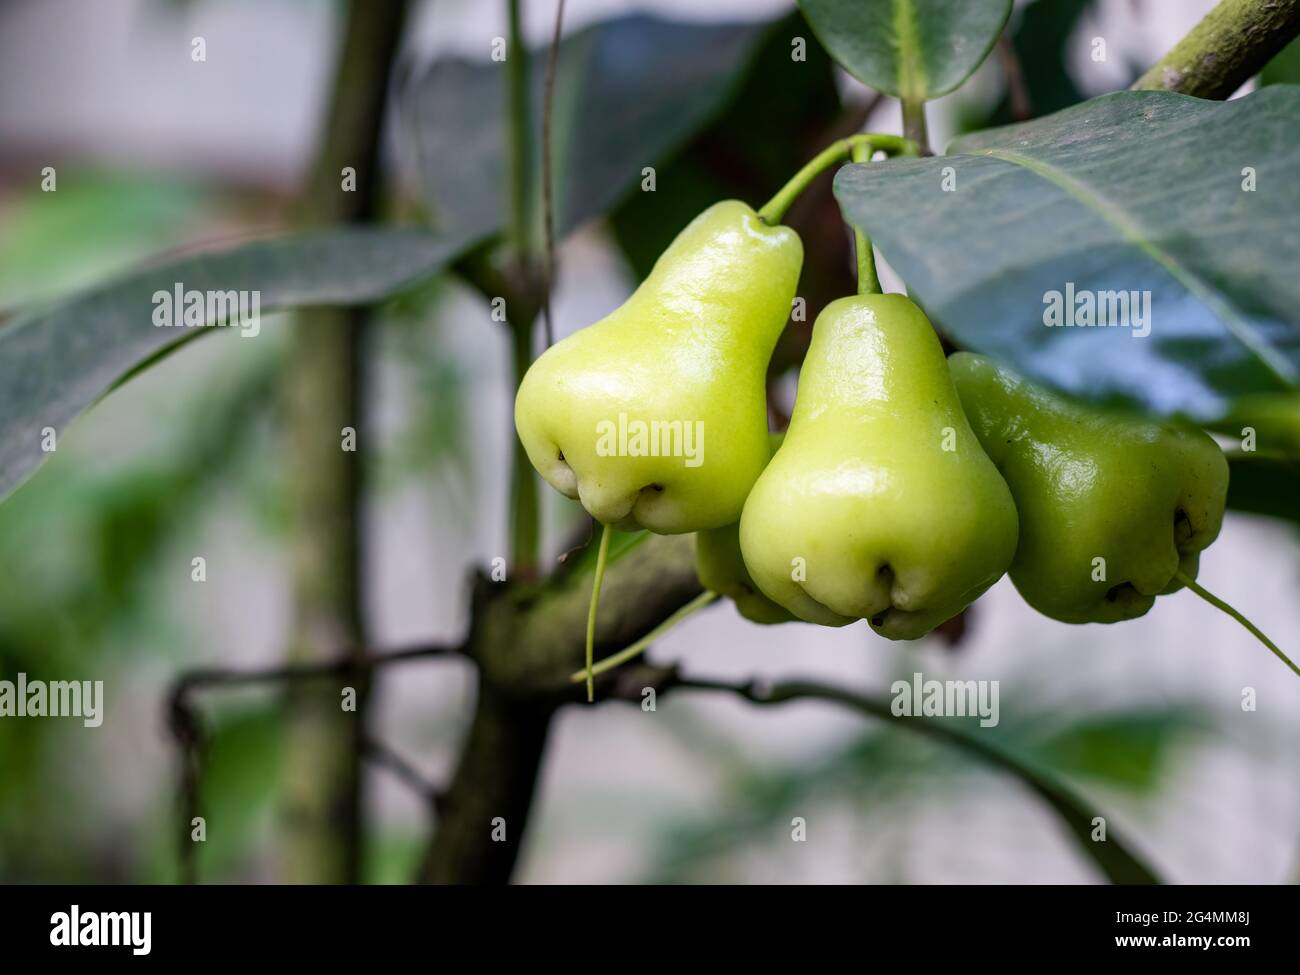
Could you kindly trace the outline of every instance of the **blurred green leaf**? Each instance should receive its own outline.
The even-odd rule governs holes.
[[[563,39],[557,62],[552,136],[556,233],[561,236],[592,218],[603,214],[643,180],[643,168],[660,164],[714,117],[731,93],[736,78],[750,61],[766,25],[751,23],[687,23],[636,15],[601,22]],[[403,96],[407,130],[415,141],[427,197],[436,225],[486,235],[505,226],[507,120],[504,64],[448,58],[434,62]],[[531,52],[532,159],[540,159],[541,105],[547,48]],[[541,241],[540,165],[530,201],[535,240]]]
[[[1205,730],[1206,722],[1191,709],[1168,708],[1083,716],[1045,739],[1029,746],[1036,758],[1055,772],[1092,779],[1108,785],[1150,794],[1160,784],[1175,746],[1182,743],[1194,733]]]
[[[1300,37],[1290,43],[1267,64],[1261,72],[1259,78],[1259,85],[1292,84],[1300,84]]]
[[[799,0],[800,6],[823,45],[848,72],[868,86],[886,94],[915,101],[932,99],[958,88],[985,59],[1007,21],[1012,7],[1012,0]]]
[[[1058,712],[1018,717],[1004,713],[997,728],[980,728],[976,719],[895,717],[889,709],[889,700],[839,692],[838,702],[889,722],[884,730],[869,730],[840,749],[774,772],[747,768],[734,777],[729,800],[706,816],[685,816],[670,824],[654,857],[656,882],[688,882],[702,869],[725,869],[715,861],[788,827],[790,811],[817,801],[851,801],[860,815],[864,805],[877,806],[883,820],[896,813],[896,807],[926,800],[942,802],[970,787],[971,755],[1013,775],[1058,813],[1084,854],[1092,859],[1114,883],[1152,883],[1155,875],[1111,835],[1104,845],[1091,841],[1091,817],[1101,814],[1060,780],[1061,775],[1078,775],[1101,785],[1149,794],[1158,789],[1173,750],[1208,725],[1200,710],[1178,704],[1102,714],[1086,713],[1063,719]],[[823,700],[793,695],[788,700]]]
[[[1300,87],[1273,86],[1224,104],[1165,92],[1122,92],[1106,95],[1040,120],[961,138],[944,157],[846,166],[836,177],[836,193],[849,219],[865,228],[935,322],[961,345],[1002,358],[1037,379],[1087,400],[1138,406],[1156,414],[1184,413],[1204,420],[1221,415],[1232,396],[1294,388],[1300,373],[1300,240],[1292,215],[1300,210],[1300,182],[1293,177],[1294,133],[1300,124]],[[1045,297],[1070,287],[1086,292],[1150,292],[1150,334],[1142,338],[1131,328],[1045,327]],[[1259,190],[1243,193],[1243,166],[1254,169]],[[948,167],[955,178],[955,192],[940,192]]]
[[[6,203],[6,217],[0,232],[0,307],[10,307],[91,283],[96,278],[118,272],[179,239],[183,231],[209,210],[213,196],[194,184],[156,174],[70,171],[68,167],[60,167],[58,189],[47,193],[37,188]]]
[[[210,514],[214,486],[228,487],[254,469],[252,446],[271,405],[279,356],[252,357],[250,369],[219,369],[212,384],[195,387],[195,395],[171,403],[171,436],[164,436],[119,464],[101,468],[86,463],[74,441],[62,446],[54,461],[0,507],[0,675],[26,671],[31,677],[64,678],[73,673],[106,680],[119,689],[130,676],[117,673],[130,654],[169,657],[185,644],[185,633],[168,614],[169,601],[157,598],[169,547],[201,528],[195,513]],[[138,862],[136,845],[107,841],[98,818],[82,816],[88,784],[66,757],[81,752],[85,743],[61,722],[0,722],[0,875],[9,881],[161,880],[172,877],[175,863],[174,812],[171,794],[164,797],[166,824],[150,861]]]
[[[808,158],[821,148],[842,108],[833,63],[823,48],[811,37],[803,17],[797,12],[764,29],[756,55],[751,59],[719,115],[658,170],[657,193],[631,193],[612,215],[612,229],[638,280],[646,278],[656,260],[681,229],[708,206],[721,199],[738,198],[757,206],[773,195]],[[804,60],[795,61],[791,56],[795,40],[805,39]],[[804,276],[827,273],[811,259],[805,262]],[[808,295],[805,281],[798,293]]]
[[[49,456],[42,448],[43,428],[59,431],[125,376],[188,339],[212,331],[207,328],[159,328],[152,323],[152,296],[159,291],[171,293],[179,283],[189,292],[259,292],[261,313],[301,306],[329,304],[364,304],[381,299],[442,268],[473,241],[467,238],[378,228],[353,228],[252,243],[224,251],[183,258],[123,278],[0,327],[0,498],[7,494]]]
[[[280,773],[282,749],[282,722],[278,700],[255,705],[242,704],[218,706],[207,705],[209,738],[200,787],[200,809],[206,824],[206,842],[200,845],[199,877],[217,878],[237,862],[250,854],[252,830],[267,813],[275,796]]]

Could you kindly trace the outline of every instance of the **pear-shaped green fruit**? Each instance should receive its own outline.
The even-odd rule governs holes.
[[[877,632],[894,639],[916,639],[958,613],[1003,575],[1016,548],[1017,516],[1009,490],[967,424],[934,330],[920,309],[903,295],[865,295],[834,301],[818,316],[801,373],[794,411],[785,441],[751,492],[740,523],[744,562],[764,593],[803,619],[834,626],[865,617]]]
[[[1228,480],[1228,464],[1215,442],[1200,430],[1093,411],[1037,386],[992,359],[969,353],[956,353],[949,359],[950,369],[971,424],[1010,487],[1020,515],[1020,543],[1009,575],[1026,602],[1047,616],[1069,623],[1114,622],[1141,616],[1151,608],[1157,595],[1180,588],[1173,574],[1179,569],[1195,578],[1199,553],[1217,538],[1223,517]]]
[[[787,610],[766,597],[758,588],[745,566],[739,541],[739,522],[719,528],[702,530],[696,534],[695,543],[697,575],[703,587],[731,599],[742,617],[760,624],[774,624],[794,621],[796,617]],[[771,452],[775,452],[782,442],[784,433],[770,434]]]
[[[635,293],[609,316],[554,345],[533,363],[520,385],[515,406],[516,429],[535,469],[559,492],[578,500],[597,521],[628,530],[646,528],[659,533],[683,533],[737,522],[748,491],[768,460],[765,377],[772,350],[788,318],[802,262],[802,245],[794,230],[765,224],[746,204],[727,200],[708,208],[679,234]]]

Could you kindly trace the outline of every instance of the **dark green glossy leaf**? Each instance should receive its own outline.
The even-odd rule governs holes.
[[[1223,104],[1165,92],[1120,92],[1095,99],[1040,120],[959,139],[947,156],[844,167],[836,178],[836,193],[848,218],[864,227],[931,316],[958,344],[996,356],[1051,385],[1093,401],[1131,404],[1159,414],[1185,413],[1203,419],[1222,415],[1231,396],[1292,388],[1300,375],[1300,189],[1295,173],[1295,133],[1300,124],[1300,87],[1275,86]],[[1047,296],[1082,291],[1150,294],[1149,335],[1139,338],[1140,327],[1046,327]],[[1256,191],[1243,191],[1244,168],[1254,170]]]
[[[633,15],[591,26],[562,41],[557,68],[552,136],[556,233],[562,235],[589,219],[603,214],[643,180],[643,168],[662,163],[714,117],[731,96],[735,82],[752,57],[767,23],[684,23]],[[484,233],[500,231],[506,223],[506,63],[443,59],[432,64],[403,98],[407,127],[415,139],[427,198],[437,225]],[[541,105],[546,49],[531,53],[531,159],[540,160]],[[540,240],[540,162],[530,204],[534,234]]]
[[[799,0],[800,6],[823,45],[848,72],[876,90],[905,99],[918,100],[931,99],[956,89],[970,76],[988,54],[1011,14],[1012,0]]]
[[[66,425],[124,377],[191,337],[213,331],[207,328],[156,327],[152,320],[155,291],[173,292],[178,283],[188,290],[260,292],[261,314],[302,306],[369,303],[380,300],[442,267],[472,242],[467,238],[397,230],[351,229],[251,243],[224,251],[181,258],[114,281],[0,327],[0,498],[6,495],[49,455],[42,450],[42,430],[48,426],[62,435]]]

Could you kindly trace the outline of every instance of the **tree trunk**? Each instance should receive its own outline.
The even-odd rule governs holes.
[[[289,654],[294,663],[332,659],[343,651],[364,652],[366,636],[362,610],[361,467],[364,454],[362,348],[366,311],[325,308],[303,313],[296,324],[287,382],[290,487],[294,618]],[[282,880],[291,883],[352,883],[361,880],[363,842],[361,744],[364,739],[368,680],[306,682],[291,689],[286,702],[285,781],[279,840]],[[305,227],[366,220],[376,216],[381,196],[380,139],[391,65],[401,40],[405,0],[358,0],[348,7],[343,49],[319,151],[300,214]],[[344,687],[355,691],[355,710],[343,710]],[[345,428],[355,431],[353,449],[345,449]],[[345,183],[344,168],[352,169],[354,184]]]

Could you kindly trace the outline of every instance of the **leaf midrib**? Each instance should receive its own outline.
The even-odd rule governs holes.
[[[1286,386],[1295,386],[1300,378],[1294,366],[1263,339],[1252,326],[1225,301],[1214,287],[1143,233],[1141,226],[1131,218],[1116,204],[1096,193],[1085,184],[1065,173],[1030,157],[1009,150],[986,148],[971,153],[998,159],[1009,164],[1019,166],[1053,184],[1117,229],[1122,236],[1140,250],[1210,308],[1219,320],[1240,343],[1253,353],[1274,377]]]
[[[920,58],[921,42],[912,0],[894,0],[894,15],[892,19],[893,37],[898,56],[898,88],[901,98],[911,101],[924,99],[927,82],[926,72]]]

